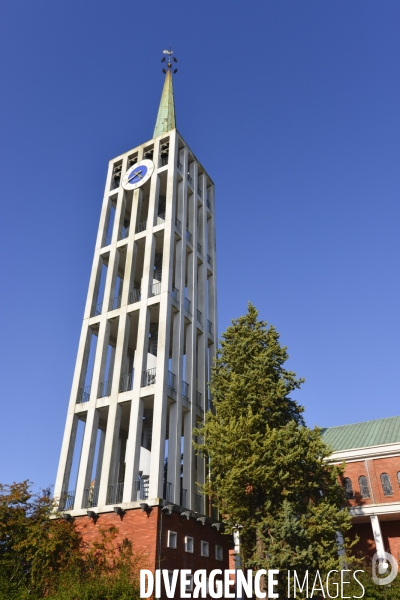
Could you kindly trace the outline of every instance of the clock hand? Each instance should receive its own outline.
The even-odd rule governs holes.
[[[143,171],[140,170],[136,172],[131,175],[128,179],[128,181],[130,181],[134,178],[137,177],[142,178],[143,176],[139,174]]]

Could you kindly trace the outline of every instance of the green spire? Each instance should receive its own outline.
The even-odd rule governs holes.
[[[157,137],[168,132],[176,127],[175,118],[175,113],[172,78],[172,73],[170,68],[168,68],[166,73],[165,80],[160,103],[153,138]]]

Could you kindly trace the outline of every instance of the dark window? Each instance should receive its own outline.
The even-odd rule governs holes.
[[[343,486],[345,491],[345,495],[347,499],[352,499],[354,496],[351,479],[346,477],[343,480]]]
[[[399,486],[400,486],[400,470],[397,474],[397,478]]]
[[[362,497],[365,498],[370,498],[370,494],[367,479],[365,476],[360,476],[358,482],[359,480],[360,492]]]
[[[393,495],[393,492],[389,476],[387,473],[382,473],[380,477],[381,477],[381,481],[384,495],[389,496]]]

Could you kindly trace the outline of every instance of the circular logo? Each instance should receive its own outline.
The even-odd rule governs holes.
[[[392,582],[396,577],[398,573],[398,565],[397,561],[394,556],[389,553],[385,552],[384,553],[385,558],[379,557],[377,553],[374,554],[372,562],[372,578],[374,582],[379,585],[386,585]]]

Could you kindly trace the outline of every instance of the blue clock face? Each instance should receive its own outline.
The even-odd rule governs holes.
[[[133,190],[139,187],[145,183],[149,180],[154,170],[154,164],[150,159],[145,159],[132,166],[125,174],[122,180],[122,186],[127,190]]]
[[[148,169],[145,165],[140,165],[130,173],[127,179],[127,183],[134,184],[138,183],[144,178],[147,173]]]

